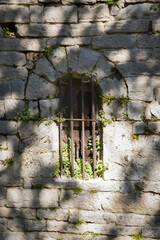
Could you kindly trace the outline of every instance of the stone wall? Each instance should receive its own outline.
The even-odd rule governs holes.
[[[82,239],[111,240],[130,240],[135,238],[139,239],[154,240],[160,238],[160,137],[160,18],[160,9],[155,10],[151,8],[155,0],[119,0],[120,6],[114,5],[107,5],[105,0],[1,0],[0,7],[0,169],[0,240],[78,240]],[[110,103],[103,103],[103,110],[107,119],[117,116],[113,122],[107,124],[103,129],[103,162],[109,166],[102,179],[81,180],[66,178],[53,178],[52,170],[57,161],[58,143],[58,128],[56,123],[46,124],[48,120],[40,121],[47,116],[54,116],[55,112],[59,105],[59,97],[58,78],[68,78],[68,72],[77,79],[83,77],[89,78],[93,75],[103,95],[115,97]],[[129,97],[129,101],[120,104],[118,98]],[[27,117],[21,121],[16,121],[23,116]]]

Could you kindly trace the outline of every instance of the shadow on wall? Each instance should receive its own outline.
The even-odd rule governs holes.
[[[53,78],[49,79],[49,73],[41,73],[37,66],[41,60],[36,59],[37,55],[32,53],[36,60],[34,64],[30,61],[26,61],[23,53],[30,52],[35,44],[35,52],[40,52],[39,56],[41,57],[45,47],[43,39],[30,39],[31,36],[36,37],[51,37],[55,29],[51,31],[39,24],[24,25],[20,27],[17,23],[17,38],[1,38],[1,53],[3,57],[1,61],[0,84],[0,105],[6,97],[5,104],[7,122],[3,116],[0,125],[1,139],[3,149],[11,148],[11,151],[2,151],[2,160],[13,158],[13,166],[2,166],[0,176],[0,186],[1,214],[0,227],[1,231],[0,236],[4,239],[12,239],[12,236],[16,238],[47,239],[44,233],[39,232],[48,230],[49,239],[59,238],[58,234],[52,231],[68,234],[67,232],[77,233],[81,231],[88,232],[89,227],[78,227],[74,222],[78,216],[76,210],[69,210],[74,205],[76,209],[85,209],[84,198],[91,198],[87,191],[78,195],[74,194],[74,189],[78,188],[79,184],[77,180],[52,179],[51,170],[54,166],[52,159],[56,159],[55,145],[51,154],[45,153],[45,157],[38,155],[38,144],[51,148],[52,126],[46,127],[44,123],[38,124],[23,123],[12,121],[18,108],[24,108],[24,100],[29,100],[32,105],[36,105],[35,101],[42,93],[45,100],[49,93],[58,98],[57,91],[51,92]],[[76,24],[72,24],[71,28],[66,24],[59,26],[54,38],[47,40],[47,48],[59,46],[65,48],[64,59],[56,63],[54,57],[57,50],[53,50],[54,54],[48,55],[45,60],[51,62],[56,83],[57,75],[56,71],[58,68],[61,75],[69,70],[75,75],[96,73],[101,86],[104,90],[104,94],[111,95],[116,91],[117,97],[128,94],[132,100],[128,105],[128,117],[137,116],[136,120],[140,120],[140,108],[146,109],[148,104],[156,98],[152,91],[157,85],[159,73],[159,54],[158,50],[159,44],[159,34],[152,35],[150,25],[153,15],[156,22],[157,13],[151,11],[151,20],[145,11],[141,8],[141,4],[135,4],[134,11],[130,10],[131,5],[121,10],[119,16],[120,21],[102,24],[96,20],[101,11],[101,7],[97,8],[89,23],[80,23],[78,29]],[[125,173],[120,170],[121,186],[118,192],[108,194],[106,190],[102,195],[105,200],[100,208],[94,209],[94,201],[92,210],[105,210],[103,220],[113,224],[104,224],[101,237],[96,235],[95,239],[115,239],[119,236],[130,235],[141,231],[145,237],[158,238],[159,231],[158,227],[159,221],[159,190],[156,178],[150,183],[159,163],[159,138],[157,134],[156,139],[151,136],[139,136],[138,144],[142,143],[137,152],[125,159]],[[26,24],[28,21],[25,12],[26,6],[22,12],[17,9],[12,22],[19,22],[26,17]],[[111,102],[106,111],[119,115],[119,120],[123,119],[115,102]],[[69,23],[74,21],[75,9],[73,6],[63,21]],[[4,8],[0,9],[3,17],[0,21],[5,22],[10,11]],[[66,46],[71,39],[69,35],[69,30],[72,37],[81,47]],[[6,51],[13,51],[13,56],[7,65],[5,59]],[[87,6],[81,8],[81,16],[84,21],[88,10]],[[116,227],[109,218],[108,212],[115,213]],[[34,100],[30,96],[32,87],[34,93],[33,86],[37,88]],[[35,79],[39,81],[41,85],[28,85]],[[71,236],[67,235],[68,239],[82,239],[82,236]],[[11,98],[15,99],[13,103],[14,109],[9,106],[10,102],[6,102]],[[135,224],[135,213],[139,215],[139,222]],[[129,21],[123,20],[124,14],[128,14]],[[93,200],[98,199],[99,193],[95,193]],[[147,218],[143,214],[153,215],[152,219]],[[151,142],[151,149],[145,150],[145,145],[149,146]],[[130,212],[134,215],[132,219],[126,214]],[[47,79],[49,83],[44,83],[40,78]],[[157,185],[157,193],[151,190]],[[59,64],[63,64],[64,70],[61,70]],[[46,5],[45,14],[50,10]],[[135,134],[139,126],[135,124]],[[136,139],[131,145],[136,147]],[[30,148],[34,148],[34,154],[30,152]],[[37,16],[37,10],[31,14]],[[92,232],[100,233],[96,228]],[[23,34],[29,38],[28,40],[24,39]],[[137,10],[140,14],[137,20]],[[21,53],[14,53],[18,49]],[[43,164],[39,164],[39,157]],[[57,212],[61,208],[61,215]],[[90,235],[85,239],[92,239]],[[34,108],[39,110],[39,105]],[[48,132],[49,138],[45,137]],[[15,78],[17,79],[15,88]],[[146,3],[147,7],[151,5]],[[68,63],[65,62],[68,57]],[[151,202],[147,200],[148,196]],[[112,207],[110,204],[112,199]],[[19,233],[11,233],[13,231]],[[41,17],[41,14],[37,18]]]

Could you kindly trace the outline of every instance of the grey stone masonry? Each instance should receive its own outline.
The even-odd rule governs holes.
[[[62,22],[69,23],[73,23],[77,22],[77,7],[75,6],[64,6],[60,7],[45,7],[44,10],[44,21],[50,23],[64,23]]]
[[[29,21],[29,8],[24,6],[8,5],[1,5],[1,9],[0,22],[4,22],[4,23],[8,22],[8,23],[12,22],[21,23],[28,23]]]
[[[116,1],[102,0],[0,0],[0,240],[129,240],[133,239],[160,240],[160,97],[160,0],[120,0]],[[73,117],[78,119],[84,115],[85,141],[83,141],[83,124],[76,119],[73,123],[73,136],[70,109],[73,109]],[[93,146],[94,126],[95,128],[95,152]],[[83,168],[85,172],[85,179],[82,179]],[[73,93],[73,102],[71,96],[71,82]],[[74,167],[70,167],[73,156]],[[84,94],[84,107],[82,100]],[[94,152],[96,161],[93,160]],[[70,173],[74,170],[74,176]],[[96,173],[94,178],[94,168]]]

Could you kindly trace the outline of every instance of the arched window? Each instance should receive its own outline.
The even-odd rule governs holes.
[[[68,156],[70,163],[71,178],[75,176],[75,172],[80,171],[79,176],[80,174],[84,180],[86,173],[88,167],[90,166],[92,172],[94,177],[96,177],[96,163],[98,154],[97,149],[98,137],[99,133],[97,115],[99,110],[100,102],[97,91],[96,85],[93,77],[90,79],[85,79],[83,76],[82,79],[77,79],[70,76],[70,79],[67,81],[59,80],[60,96],[60,118],[61,120],[59,126],[59,137],[60,153],[59,151],[60,159],[60,170],[62,175],[65,170],[64,161],[65,156],[63,144],[68,145]],[[77,164],[81,165],[79,170],[77,170]],[[98,151],[101,149],[99,147]]]

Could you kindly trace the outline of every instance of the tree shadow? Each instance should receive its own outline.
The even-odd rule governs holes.
[[[17,35],[19,38],[12,39],[6,38],[1,39],[2,46],[0,48],[3,51],[14,51],[18,48],[20,52],[24,53],[33,50],[27,42],[32,43],[32,35],[36,44],[35,52],[44,52],[45,45],[43,39],[47,41],[47,47],[65,47],[66,55],[68,59],[69,71],[76,75],[78,70],[78,75],[96,73],[99,84],[104,90],[103,94],[107,94],[111,95],[115,92],[118,99],[122,94],[131,96],[132,102],[127,104],[124,110],[115,100],[111,105],[103,104],[108,116],[112,113],[118,116],[118,121],[123,120],[122,111],[128,112],[129,119],[133,117],[133,113],[139,115],[136,120],[140,120],[140,116],[142,112],[133,102],[136,101],[145,101],[144,111],[155,96],[149,89],[153,90],[156,85],[156,76],[159,76],[159,55],[154,56],[155,52],[150,50],[152,50],[153,39],[155,48],[159,47],[159,34],[152,35],[150,29],[150,19],[147,23],[148,28],[144,29],[137,35],[133,26],[141,22],[135,18],[135,22],[130,26],[130,22],[124,21],[121,27],[119,27],[117,21],[112,23],[100,24],[97,19],[101,12],[101,7],[98,7],[90,21],[90,24],[81,23],[81,28],[75,29],[77,25],[73,23],[70,31],[68,24],[61,25],[58,32],[54,39],[46,40],[45,36],[50,36],[50,33],[45,28],[42,34],[44,38],[39,40],[35,39],[41,35],[42,25],[35,23],[32,29],[28,29],[26,35],[29,39],[26,41],[25,36]],[[79,181],[72,179],[53,179],[51,170],[55,166],[55,162],[57,157],[53,150],[51,155],[44,154],[44,160],[49,159],[48,164],[46,163],[39,165],[40,155],[36,146],[42,143],[39,139],[39,130],[37,123],[24,127],[23,123],[18,123],[14,121],[17,109],[22,109],[24,105],[24,101],[22,102],[16,102],[13,110],[8,108],[7,114],[2,117],[0,130],[2,134],[1,136],[5,148],[6,141],[10,139],[11,145],[5,149],[12,147],[12,151],[3,151],[4,156],[4,160],[9,157],[13,157],[13,166],[2,166],[0,176],[0,185],[1,213],[2,221],[0,225],[2,239],[23,238],[48,239],[42,231],[49,231],[49,239],[55,239],[59,237],[65,237],[68,232],[72,233],[87,232],[83,229],[90,229],[85,226],[77,227],[74,223],[68,216],[72,202],[77,210],[87,209],[83,200],[88,195],[88,202],[92,197],[96,202],[97,192],[94,197],[85,192],[75,195],[73,189],[79,187]],[[159,136],[157,132],[157,139],[155,140],[150,136],[139,136],[138,144],[143,140],[144,143],[132,154],[128,158],[122,154],[123,161],[125,161],[125,171],[120,172],[122,180],[117,177],[115,182],[122,181],[121,188],[113,199],[113,206],[108,207],[105,203],[96,210],[104,210],[107,212],[116,213],[116,222],[117,226],[113,226],[113,221],[108,219],[109,225],[105,224],[103,231],[96,228],[92,231],[98,234],[102,232],[102,236],[95,236],[95,239],[115,239],[119,236],[128,236],[142,231],[144,237],[159,238],[159,207],[155,211],[148,211],[147,214],[152,215],[151,219],[144,219],[144,225],[137,224],[132,228],[134,222],[129,223],[130,217],[127,213],[144,215],[143,204],[146,208],[151,206],[146,200],[148,196],[153,195],[153,200],[156,209],[159,203],[158,197],[159,191],[153,193],[152,188],[158,179],[155,178],[151,185],[150,184],[154,174],[153,170],[158,167],[159,159]],[[28,78],[23,68],[23,75],[11,62],[12,68],[6,68],[2,67],[1,71],[0,94],[1,101],[16,95],[19,100],[23,99],[21,92],[25,87],[25,94],[30,75],[34,72],[36,64],[30,62],[31,66],[28,69]],[[148,92],[148,98],[144,99],[144,90],[138,96],[139,89],[136,87],[139,82],[138,76],[144,76],[145,87]],[[20,88],[13,88],[12,70],[16,69],[15,73],[15,77],[19,77],[18,82]],[[64,21],[69,23],[75,13],[75,9],[73,7],[65,17]],[[16,14],[12,21],[17,23],[16,19],[23,18],[23,14],[16,9]],[[68,45],[69,38],[73,38],[80,47]],[[136,5],[140,8],[136,8],[132,12],[131,16],[137,16],[137,10],[142,12],[140,3]],[[85,20],[85,16],[88,11],[87,7],[83,7],[81,18]],[[25,169],[29,161],[31,164],[29,176]],[[6,9],[1,12],[4,17],[2,23],[9,13]],[[34,157],[30,153],[30,147],[35,148],[36,153]],[[66,236],[70,239],[82,239],[82,236]],[[45,150],[45,141],[52,141],[45,138],[43,130],[42,138]],[[37,18],[41,17],[41,13],[37,15],[37,10],[32,10],[32,14],[37,16]],[[94,62],[89,60],[90,52],[94,55]],[[24,164],[22,161],[22,154],[25,154],[27,160]],[[45,98],[48,96],[48,90],[43,89]],[[58,209],[63,210],[63,216],[59,216]],[[135,139],[131,145],[136,148],[137,145]],[[9,82],[4,81],[7,73],[9,77]],[[151,143],[151,149],[147,150],[145,149]],[[123,55],[121,60],[117,56],[117,54]],[[107,198],[107,190],[104,194],[104,199]],[[84,54],[88,47],[88,56]],[[49,55],[47,59],[53,64]],[[109,73],[107,77],[103,77],[106,72]],[[155,81],[149,80],[155,76]],[[144,86],[142,81],[139,87]],[[11,139],[14,134],[17,138]],[[42,122],[44,130],[46,125]],[[49,221],[48,215],[53,219]],[[153,17],[156,21],[157,14]],[[156,63],[149,59],[157,60]],[[121,214],[126,211],[126,216]],[[107,222],[107,217],[102,218]],[[125,230],[125,225],[130,226]],[[72,65],[72,57],[75,57]],[[128,32],[125,36],[126,27]],[[105,61],[109,63],[103,65]],[[85,238],[93,239],[88,236]],[[124,53],[125,59],[122,58]],[[132,49],[136,45],[136,49]],[[86,66],[89,62],[90,66]],[[63,205],[67,207],[63,209]],[[91,207],[90,211],[94,211]],[[7,218],[7,222],[3,218]],[[89,67],[89,72],[86,72]],[[115,179],[108,179],[108,181]]]

